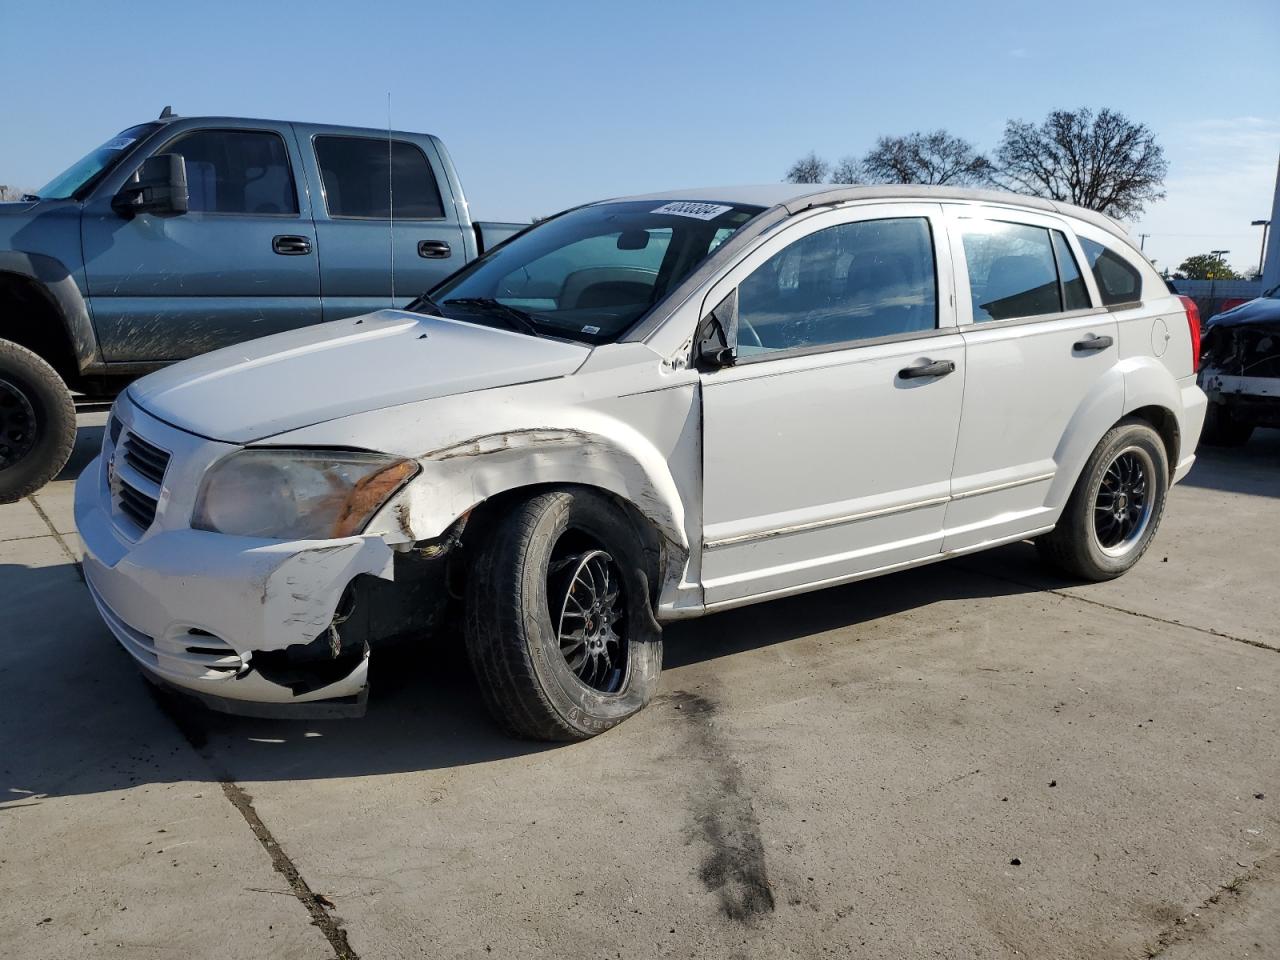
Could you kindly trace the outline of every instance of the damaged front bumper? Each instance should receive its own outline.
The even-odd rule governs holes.
[[[393,551],[380,536],[356,536],[339,540],[286,542],[239,537],[191,529],[162,529],[134,543],[120,536],[110,514],[109,497],[103,495],[101,463],[97,459],[87,467],[76,486],[75,517],[84,548],[83,570],[90,593],[109,630],[151,679],[193,695],[212,707],[242,714],[274,716],[358,715],[362,713],[367,689],[368,645],[364,638],[343,638],[340,626],[348,611],[354,581],[363,575],[392,579]]]

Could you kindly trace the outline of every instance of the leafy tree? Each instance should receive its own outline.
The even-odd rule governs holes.
[[[992,163],[969,142],[944,130],[931,132],[915,132],[902,136],[880,137],[875,146],[860,162],[861,169],[868,182],[911,184],[946,184],[969,186],[989,184],[993,171]]]
[[[803,184],[825,182],[830,170],[830,164],[818,157],[815,152],[811,151],[808,155],[800,158],[793,164],[784,177],[785,182]]]
[[[1175,276],[1186,279],[1199,280],[1232,280],[1241,279],[1240,275],[1235,271],[1219,256],[1206,253],[1187,257],[1178,267]]]
[[[1164,197],[1162,186],[1168,165],[1151,129],[1105,107],[1096,113],[1085,107],[1075,111],[1055,110],[1040,125],[1010,119],[995,155],[999,182],[1012,189],[1083,206],[1115,217],[1131,218],[1142,212],[1146,204]]]

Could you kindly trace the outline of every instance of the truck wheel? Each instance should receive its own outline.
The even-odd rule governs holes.
[[[1236,420],[1225,403],[1209,401],[1200,440],[1208,445],[1229,447],[1242,445],[1248,441],[1254,430],[1254,425]]]
[[[582,740],[603,732],[644,708],[654,693],[662,665],[661,631],[653,615],[640,541],[627,518],[604,497],[586,490],[560,490],[539,494],[519,504],[483,534],[470,566],[466,592],[466,648],[488,710],[506,731],[521,738],[558,741]]]
[[[1143,421],[1127,420],[1110,430],[1096,447],[1071,494],[1055,529],[1035,541],[1041,557],[1049,564],[1070,575],[1093,582],[1116,578],[1132,567],[1144,553],[1155,534],[1163,514],[1169,483],[1167,453],[1159,434]]]
[[[23,347],[7,341],[0,341],[0,503],[12,503],[38,490],[61,470],[69,459],[76,438],[76,414],[71,394],[56,372],[39,356]]]

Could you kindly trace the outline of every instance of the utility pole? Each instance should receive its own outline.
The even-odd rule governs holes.
[[[1145,251],[1145,239],[1151,235],[1147,233],[1139,233],[1140,239],[1140,251]]]
[[[1251,225],[1263,227],[1261,248],[1258,271],[1259,278],[1260,280],[1264,267],[1266,250],[1269,228],[1272,222],[1270,219],[1259,219],[1251,222]]]

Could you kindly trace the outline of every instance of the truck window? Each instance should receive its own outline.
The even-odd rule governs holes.
[[[389,219],[394,202],[394,217],[409,219],[442,219],[444,215],[441,195],[434,174],[426,157],[416,145],[404,141],[354,137],[318,136],[313,142],[324,185],[326,209],[331,218]]]
[[[182,134],[158,152],[182,154],[186,163],[190,211],[226,214],[298,215],[298,202],[286,146],[279,135],[271,132],[209,129]]]

